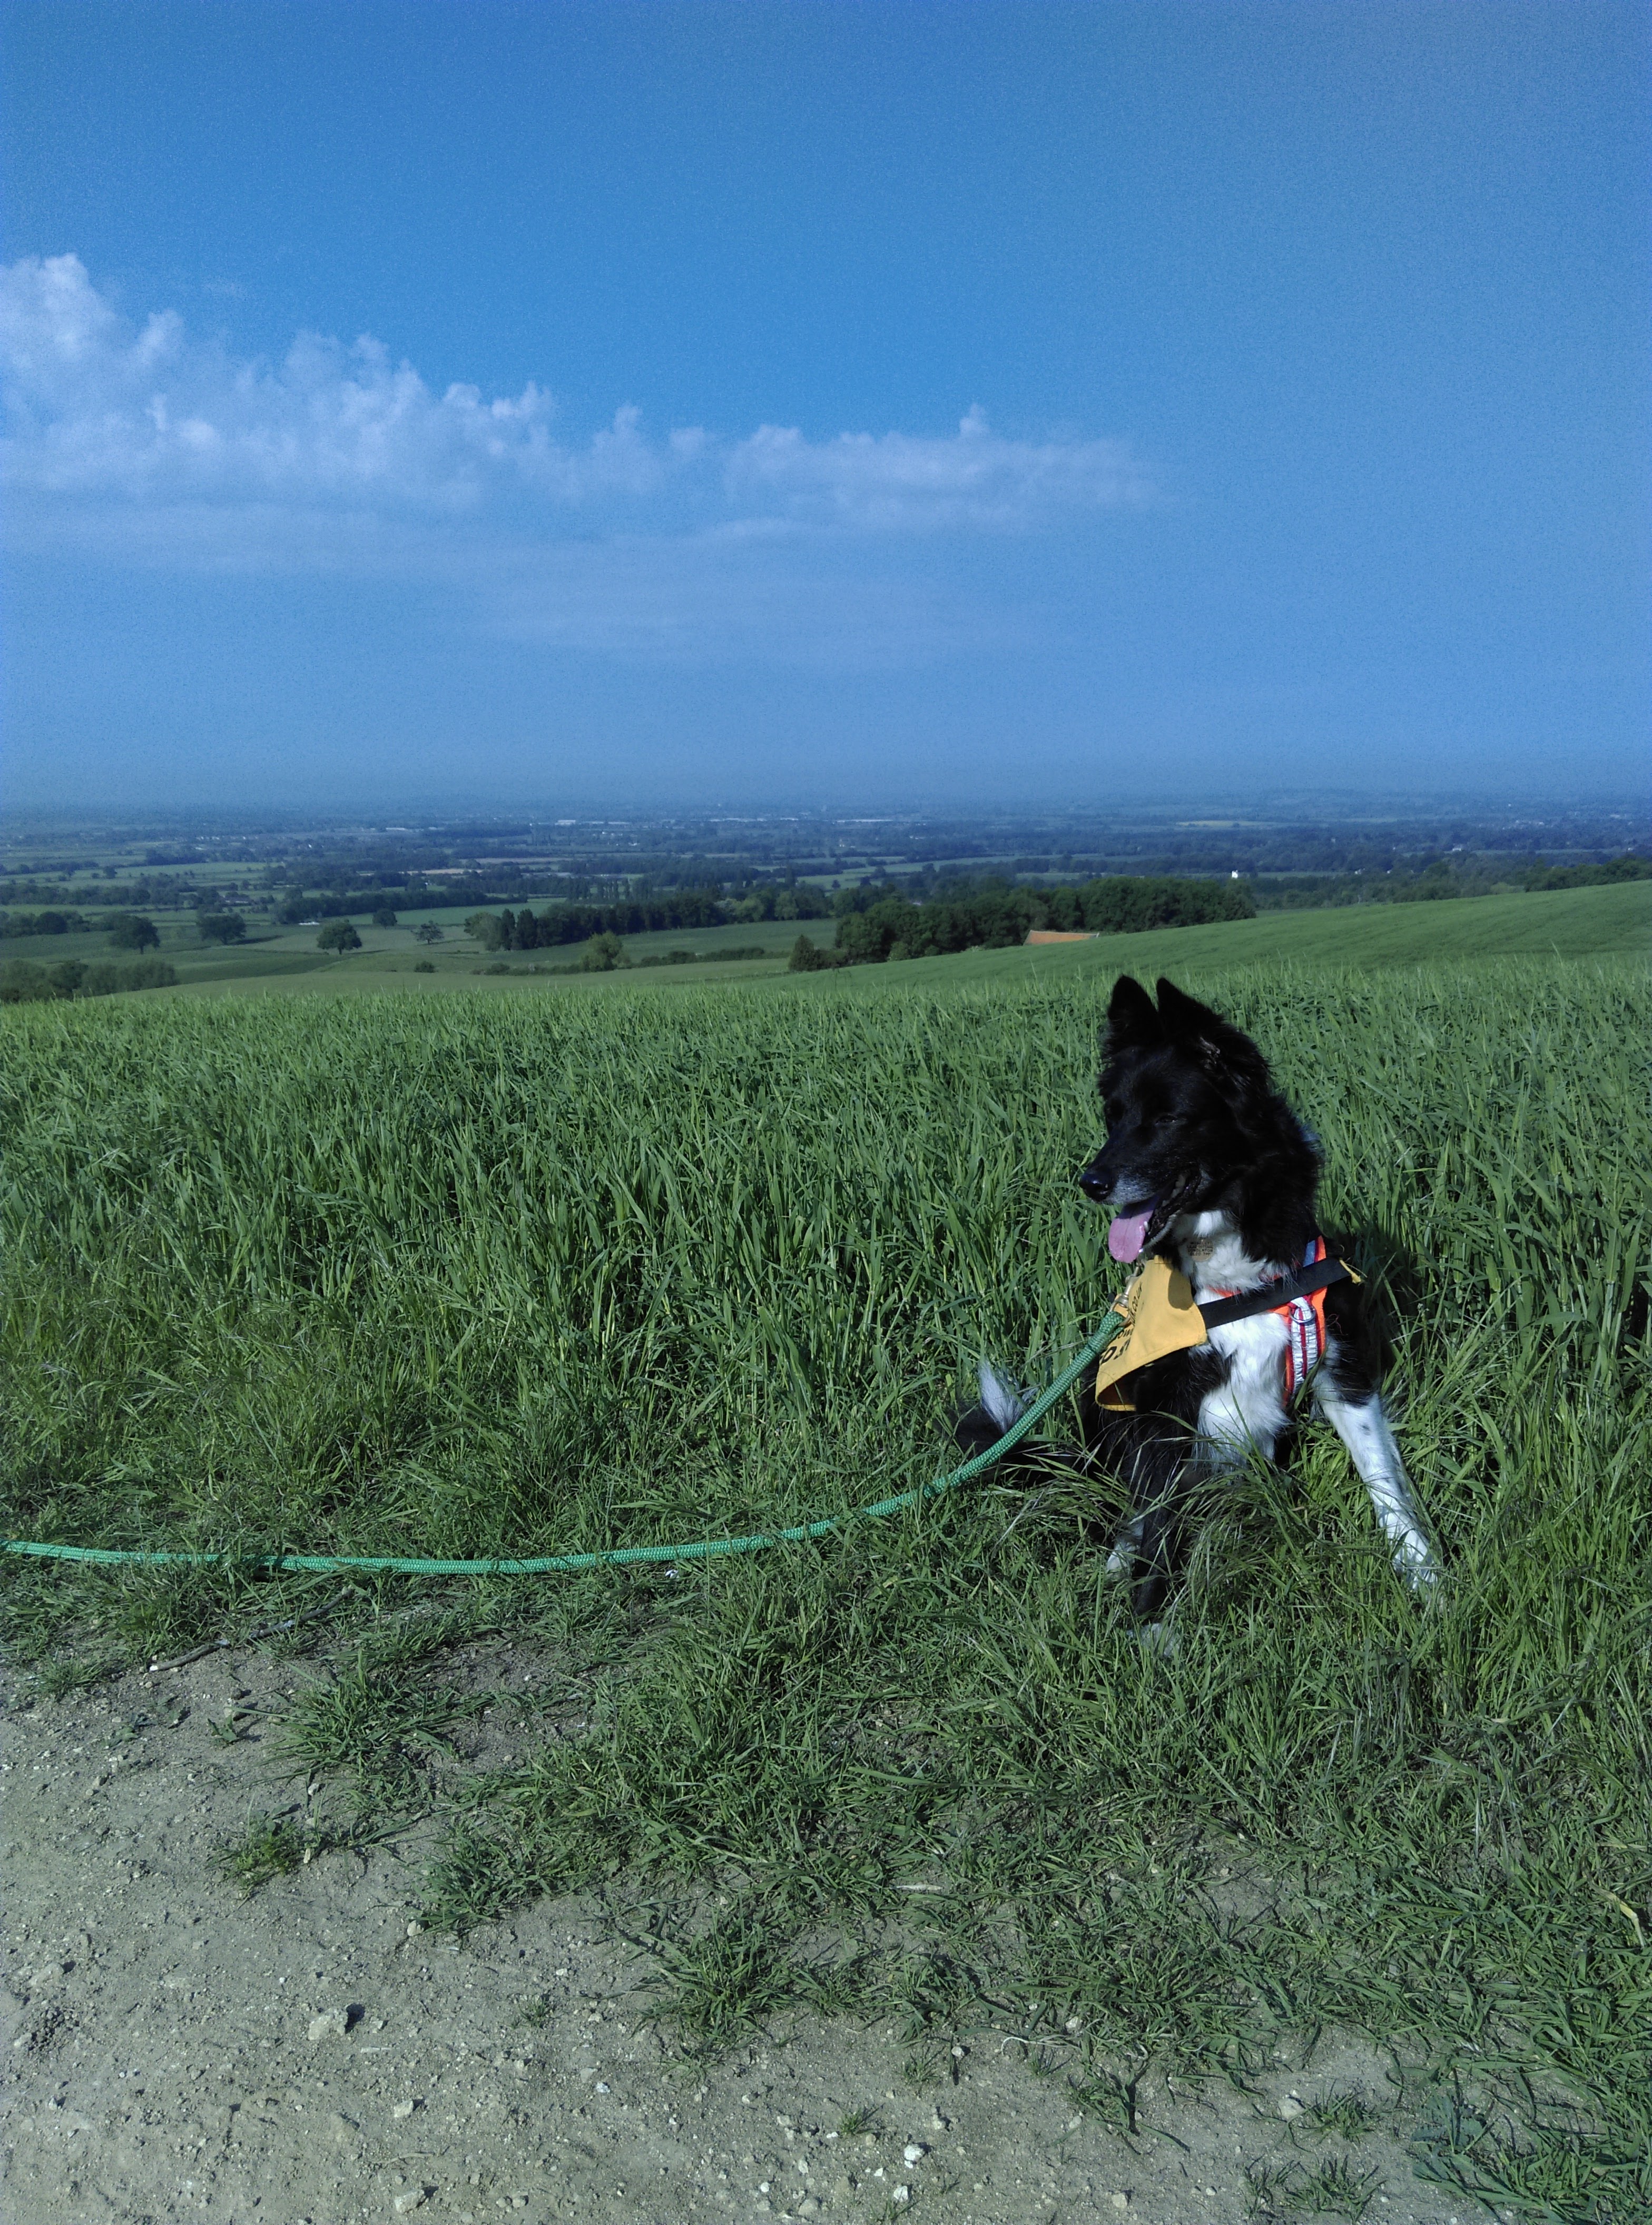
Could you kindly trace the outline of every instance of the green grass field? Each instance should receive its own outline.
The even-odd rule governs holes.
[[[429,1914],[461,1929],[532,1892],[600,1886],[634,1935],[652,1940],[679,2031],[709,2047],[789,2005],[904,2015],[920,2062],[971,2030],[1018,2031],[1086,2108],[1125,2123],[1144,2069],[1242,2079],[1286,2031],[1357,2025],[1407,2064],[1420,2165],[1522,2214],[1618,2222],[1648,2214],[1652,1573],[1649,1550],[1647,973],[1642,890],[1317,915],[715,989],[651,973],[553,993],[212,1000],[175,992],[9,1011],[0,1021],[6,1309],[0,1398],[8,1534],[94,1544],[480,1556],[722,1535],[853,1507],[951,1465],[944,1415],[983,1352],[1045,1380],[1096,1322],[1119,1274],[1071,1176],[1097,1140],[1094,1046],[1113,971],[1176,969],[1259,1036],[1327,1151],[1326,1220],[1353,1230],[1392,1314],[1401,1444],[1448,1567],[1427,1604],[1398,1585],[1337,1441],[1309,1423],[1287,1474],[1257,1472],[1210,1503],[1170,1658],[1147,1652],[1085,1526],[1118,1509],[1063,1480],[956,1494],[917,1515],[747,1561],[534,1584],[356,1586],[360,1654],[296,1702],[295,1750],[333,1785],[339,1838],[416,1813],[451,1694],[445,1651],[460,1632],[506,1626],[542,1659],[530,1759],[447,1799]],[[319,1603],[334,1581],[164,1569],[110,1575],[10,1563],[5,1588],[12,1647],[55,1683]]]
[[[1038,979],[1055,986],[1077,976],[1129,971],[1147,977],[1297,960],[1365,969],[1526,955],[1559,957],[1652,954],[1652,883],[1530,895],[1261,916],[1251,920],[1096,939],[1092,942],[918,960],[909,968],[855,969],[849,979],[907,970],[931,984],[950,979],[969,982]]]

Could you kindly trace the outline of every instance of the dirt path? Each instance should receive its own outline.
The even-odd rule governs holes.
[[[1395,2131],[1379,2127],[1357,2143],[1303,2139],[1295,2101],[1350,2085],[1391,2101],[1382,2061],[1357,2045],[1321,2046],[1307,2071],[1284,2063],[1257,2096],[1143,2089],[1145,2133],[1131,2140],[1077,2114],[1061,2079],[1033,2076],[1016,2049],[984,2038],[954,2056],[951,2080],[917,2092],[902,2077],[907,2051],[892,2030],[804,2025],[708,2068],[687,2063],[649,2025],[639,1967],[577,1902],[545,1902],[474,1937],[462,1950],[418,1930],[419,1850],[332,1854],[244,1899],[213,1867],[213,1850],[278,1798],[257,1740],[224,1745],[209,1728],[232,1702],[280,1704],[295,1680],[293,1665],[220,1653],[193,1667],[56,1701],[16,1694],[4,1715],[0,1851],[7,1933],[3,2212],[10,2225],[206,2219],[312,2225],[410,2215],[474,2225],[498,2218],[650,2220],[931,2217],[1009,2225],[1122,2219],[1232,2225],[1258,2212],[1250,2166],[1294,2187],[1329,2158],[1370,2174],[1366,2215],[1406,2225],[1469,2225],[1463,2201],[1416,2180]],[[873,2131],[839,2129],[854,2111],[870,2112]]]

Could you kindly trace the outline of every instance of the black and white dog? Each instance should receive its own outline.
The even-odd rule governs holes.
[[[1132,1577],[1134,1607],[1146,1619],[1161,1614],[1184,1555],[1186,1500],[1198,1476],[1241,1464],[1252,1446],[1273,1458],[1294,1390],[1308,1380],[1318,1410],[1340,1435],[1368,1491],[1400,1570],[1414,1583],[1430,1583],[1437,1572],[1380,1398],[1381,1342],[1362,1286],[1320,1237],[1314,1212],[1320,1161],[1316,1144],[1274,1088],[1266,1060],[1252,1039],[1161,978],[1156,1005],[1137,980],[1121,976],[1110,998],[1100,1083],[1108,1141],[1077,1177],[1087,1195],[1114,1209],[1109,1250],[1120,1262],[1144,1261],[1137,1288],[1160,1292],[1160,1313],[1181,1343],[1109,1385],[1107,1360],[1080,1396],[1084,1444],[1054,1455],[1064,1466],[1114,1475],[1129,1489],[1133,1508],[1108,1565]],[[982,1369],[982,1402],[958,1419],[958,1441],[972,1453],[997,1440],[1024,1408],[988,1366]],[[1155,1348],[1150,1334],[1117,1363]]]

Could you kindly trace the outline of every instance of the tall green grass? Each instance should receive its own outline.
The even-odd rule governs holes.
[[[1652,2203],[1645,2070],[1652,1612],[1648,1546],[1646,970],[1523,960],[1454,974],[1260,968],[1199,987],[1260,1038],[1326,1150],[1325,1219],[1351,1231],[1393,1313],[1401,1444],[1450,1567],[1428,1606],[1397,1585],[1339,1445],[1310,1423],[1288,1476],[1257,1472],[1212,1502],[1170,1659],[1146,1654],[1084,1527],[1098,1508],[1059,1478],[945,1502],[926,1517],[681,1581],[602,1579],[516,1599],[558,1665],[539,1758],[466,1794],[433,1888],[435,1912],[462,1925],[531,1891],[605,1884],[657,1943],[683,2026],[710,2038],[786,2000],[906,2005],[918,2049],[975,2024],[1013,2030],[1065,2063],[1083,2101],[1130,2122],[1132,2080],[1148,2061],[1234,2076],[1282,2030],[1350,2021],[1389,2040],[1441,2098],[1421,2151],[1431,2169],[1569,2217],[1630,2218]],[[10,1532],[82,1542],[468,1554],[685,1538],[850,1506],[950,1465],[944,1414],[982,1353],[1046,1376],[1094,1323],[1118,1274],[1071,1175],[1098,1138],[1091,1080],[1104,983],[825,998],[632,992],[595,999],[20,1011],[0,1025],[6,1313],[0,1404]],[[10,1571],[14,1628],[40,1637],[72,1599],[134,1643],[234,1606],[232,1576],[93,1580]],[[336,1736],[341,1685],[309,1703],[308,1755],[363,1773],[371,1648]],[[403,1651],[381,1704],[410,1706]]]

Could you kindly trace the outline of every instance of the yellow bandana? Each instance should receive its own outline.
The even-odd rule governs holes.
[[[1122,1386],[1139,1369],[1171,1353],[1206,1343],[1211,1326],[1194,1298],[1188,1278],[1156,1255],[1137,1272],[1118,1302],[1123,1325],[1102,1354],[1096,1380],[1097,1403],[1114,1410],[1134,1410],[1134,1401]],[[1211,1315],[1217,1326],[1258,1311],[1275,1312],[1287,1327],[1281,1355],[1281,1398],[1287,1405],[1306,1381],[1325,1350],[1325,1290],[1331,1281],[1363,1279],[1346,1262],[1332,1258],[1323,1238],[1316,1235],[1308,1244],[1301,1266],[1293,1274],[1249,1295],[1217,1291]],[[1268,1301],[1279,1289],[1288,1289],[1312,1273],[1311,1287],[1274,1306]]]
[[[1115,1410],[1134,1410],[1134,1402],[1120,1389],[1121,1380],[1151,1362],[1175,1352],[1198,1346],[1207,1341],[1208,1332],[1187,1277],[1159,1256],[1149,1259],[1128,1285],[1118,1304],[1124,1318],[1120,1331],[1102,1353],[1095,1385],[1098,1403]]]

